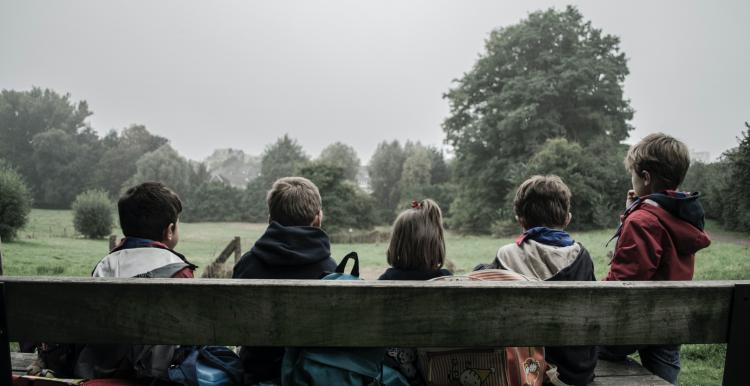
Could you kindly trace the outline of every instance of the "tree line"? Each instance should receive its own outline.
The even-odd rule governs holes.
[[[633,110],[623,93],[623,83],[629,72],[625,53],[620,50],[618,38],[593,27],[574,6],[559,10],[551,9],[532,13],[519,23],[494,30],[486,38],[484,49],[471,69],[458,78],[444,96],[451,109],[442,126],[453,157],[447,158],[441,149],[412,142],[384,141],[379,143],[367,166],[367,184],[361,184],[360,160],[353,147],[337,142],[325,148],[317,158],[311,158],[296,140],[284,134],[257,158],[235,151],[219,151],[207,163],[188,160],[172,148],[167,139],[150,133],[144,126],[136,125],[100,137],[85,121],[91,114],[87,102],[72,103],[69,96],[38,88],[27,91],[3,90],[0,96],[0,158],[23,177],[36,207],[53,208],[69,207],[78,194],[94,188],[115,199],[123,188],[147,180],[160,180],[177,191],[186,202],[183,221],[266,221],[265,194],[275,179],[293,174],[308,177],[321,188],[328,230],[366,229],[378,224],[387,224],[412,200],[430,196],[443,208],[448,228],[467,233],[509,233],[518,231],[510,209],[515,187],[533,174],[558,174],[572,189],[573,230],[616,226],[631,179],[622,166]],[[750,229],[750,202],[741,195],[750,184],[747,134],[743,134],[738,148],[728,151],[717,163],[692,165],[684,188],[704,191],[707,215],[734,229]]]

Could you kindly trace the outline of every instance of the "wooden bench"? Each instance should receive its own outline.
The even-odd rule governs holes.
[[[0,277],[0,308],[5,310],[0,333],[4,342],[10,340],[93,343],[192,344],[277,346],[384,347],[396,345],[410,347],[487,347],[545,345],[728,343],[724,380],[724,385],[747,385],[742,373],[750,347],[750,281],[660,282],[440,282],[283,281],[214,279],[179,280],[155,279],[30,278]],[[666,384],[638,366],[600,362],[595,385]],[[1,371],[10,375],[11,365],[8,347],[0,348]]]

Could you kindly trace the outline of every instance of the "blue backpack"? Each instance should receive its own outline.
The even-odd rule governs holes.
[[[390,386],[409,386],[408,381],[397,371],[383,364],[386,352],[385,348],[287,348],[283,359],[281,376],[282,384],[286,386],[339,385],[370,386],[379,385]],[[362,280],[359,276],[359,265],[357,252],[352,252],[345,256],[334,272],[324,276],[321,280]],[[355,262],[350,274],[344,272],[349,259]]]
[[[168,370],[169,380],[183,385],[200,386],[242,385],[244,380],[243,368],[239,356],[226,347],[220,346],[186,346],[179,348],[175,356],[184,358],[176,365],[171,366]]]

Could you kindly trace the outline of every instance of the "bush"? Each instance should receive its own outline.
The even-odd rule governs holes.
[[[11,241],[16,235],[17,230],[26,224],[31,207],[30,193],[26,185],[20,175],[12,168],[0,160],[0,238],[4,241]]]
[[[72,207],[74,214],[74,228],[80,233],[89,238],[96,239],[105,237],[111,233],[113,219],[112,212],[113,204],[110,200],[106,192],[102,190],[88,190],[78,195],[75,200]]]

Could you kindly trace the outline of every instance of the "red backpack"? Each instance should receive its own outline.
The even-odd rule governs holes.
[[[544,347],[506,347],[493,349],[470,349],[430,348],[418,350],[420,367],[427,385],[490,386],[540,386],[546,381],[559,386],[566,386],[558,378],[557,369],[546,362]],[[432,279],[436,281],[529,281],[527,277],[511,271],[499,269],[490,269],[472,272],[465,276],[449,276]]]

